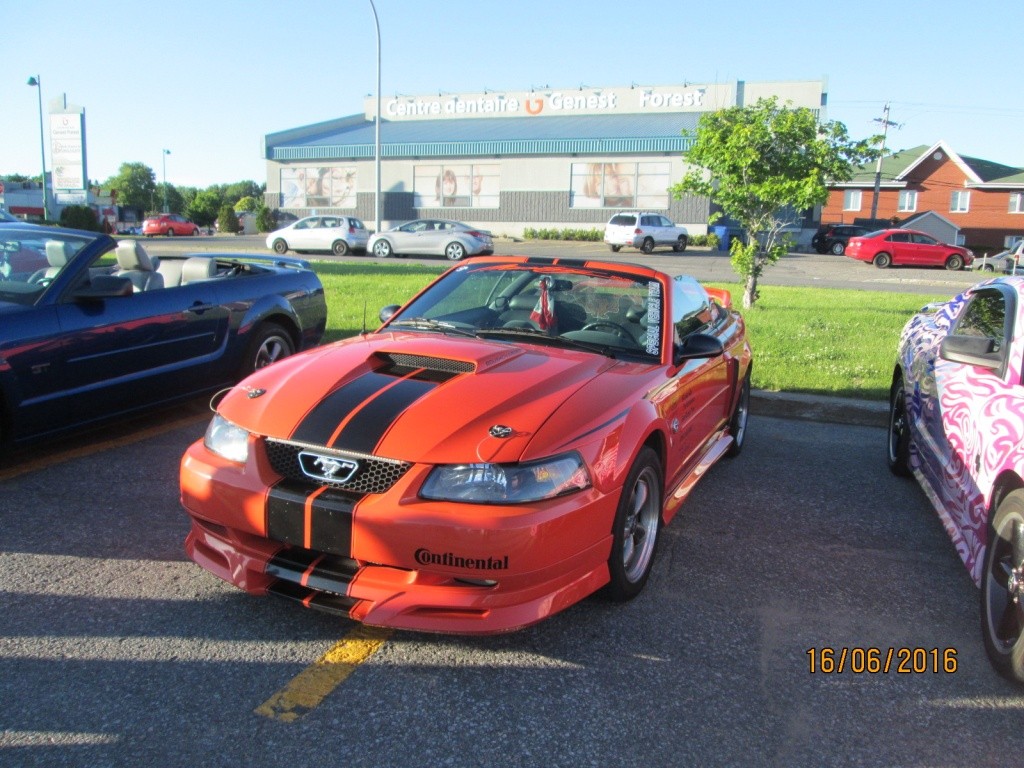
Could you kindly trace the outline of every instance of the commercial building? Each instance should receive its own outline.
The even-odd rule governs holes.
[[[668,190],[688,171],[681,155],[693,139],[687,138],[702,114],[727,107],[751,105],[763,97],[776,97],[781,104],[811,108],[824,120],[828,94],[825,81],[745,82],[565,89],[534,87],[527,91],[382,97],[380,132],[382,226],[421,217],[455,218],[501,235],[518,236],[527,228],[600,228],[617,209],[636,208],[660,212],[698,234],[705,233],[712,208],[708,198],[689,196],[676,200]],[[266,135],[265,141],[267,168],[266,204],[270,207],[299,217],[318,212],[347,213],[373,222],[376,217],[376,98],[367,98],[364,113]]]

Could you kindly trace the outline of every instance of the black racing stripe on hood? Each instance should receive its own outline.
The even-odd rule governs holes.
[[[438,386],[436,382],[413,379],[404,379],[380,394],[354,415],[331,447],[336,449],[371,454],[385,433],[399,416],[416,401]]]
[[[372,372],[363,375],[328,394],[320,403],[316,405],[296,428],[290,437],[294,440],[314,445],[325,445],[343,420],[371,396],[395,381],[393,377]]]

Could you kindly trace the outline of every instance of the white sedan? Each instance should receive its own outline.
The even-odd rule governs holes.
[[[421,219],[409,222],[389,230],[374,234],[370,239],[368,248],[377,257],[386,258],[396,255],[442,255],[455,262],[469,256],[493,254],[493,240],[490,232],[479,230],[461,222],[437,219]]]

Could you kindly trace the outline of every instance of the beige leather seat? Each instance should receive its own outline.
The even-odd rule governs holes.
[[[29,283],[49,283],[67,263],[74,252],[72,245],[68,241],[48,240],[45,244],[46,257],[49,266],[35,272],[29,279]]]
[[[216,277],[217,273],[217,264],[215,259],[197,256],[186,259],[182,267],[181,280],[181,285],[210,279]]]
[[[118,270],[114,275],[128,278],[132,283],[134,292],[139,292],[164,288],[163,276],[157,272],[151,259],[141,244],[134,240],[123,240],[118,243],[116,251]]]

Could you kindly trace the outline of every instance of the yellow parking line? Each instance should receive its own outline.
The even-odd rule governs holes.
[[[40,469],[51,469],[56,465],[74,459],[98,453],[102,451],[135,443],[194,423],[198,424],[209,418],[209,413],[203,414],[191,414],[154,426],[137,430],[114,438],[100,440],[75,448],[53,451],[51,446],[49,452],[44,453],[42,448],[36,450],[41,454],[37,459],[28,454],[16,465],[0,469],[0,482]]]
[[[284,722],[292,722],[304,716],[314,709],[362,663],[374,655],[392,634],[391,630],[361,625],[350,632],[319,659],[304,670],[253,712],[257,714]]]

